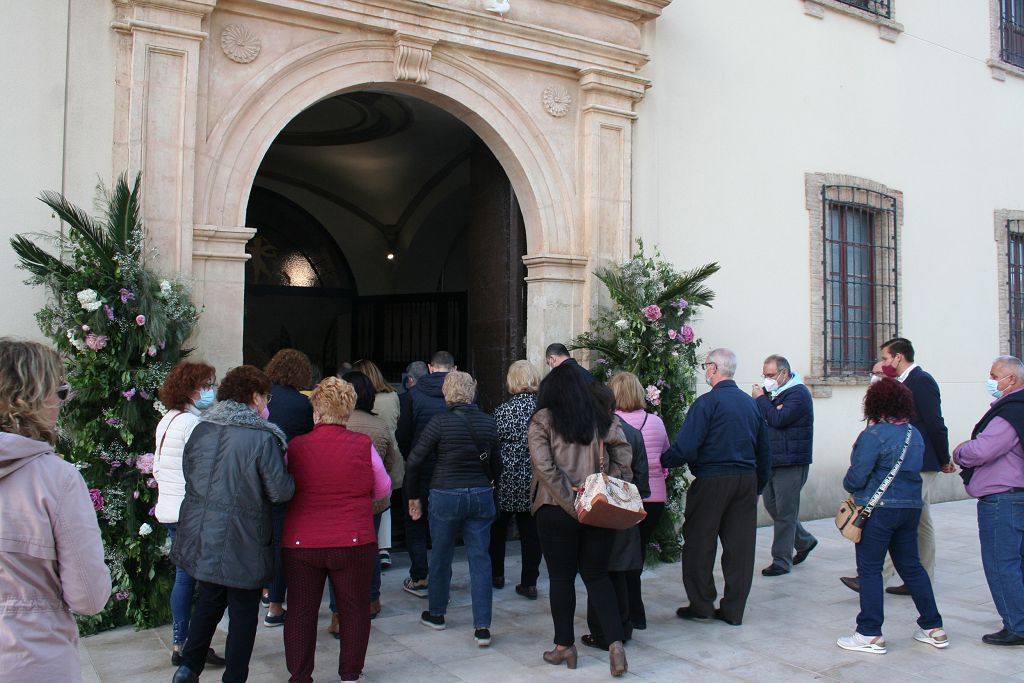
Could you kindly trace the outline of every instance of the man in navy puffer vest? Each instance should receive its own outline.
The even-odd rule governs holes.
[[[777,576],[789,573],[794,565],[802,563],[817,544],[817,539],[798,522],[801,490],[806,482],[812,458],[813,436],[813,406],[811,394],[798,374],[793,373],[787,358],[773,354],[765,360],[763,366],[764,386],[754,384],[751,394],[767,424],[772,463],[772,475],[763,493],[765,507],[774,521],[774,535],[772,547],[772,564],[761,571],[764,576]]]

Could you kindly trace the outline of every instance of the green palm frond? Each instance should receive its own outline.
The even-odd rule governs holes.
[[[620,268],[607,268],[595,272],[595,276],[606,286],[609,291],[620,303],[640,306],[644,305],[639,299],[637,295],[636,287],[630,283]]]
[[[29,272],[40,281],[53,277],[63,280],[74,274],[73,269],[22,235],[17,235],[9,241],[19,260],[19,267]]]
[[[122,253],[128,253],[131,248],[130,242],[133,232],[138,225],[140,218],[139,188],[141,175],[137,173],[131,188],[128,184],[127,174],[122,174],[118,179],[105,207],[109,240],[112,246]]]
[[[44,203],[52,209],[68,226],[72,230],[77,233],[94,252],[95,257],[111,272],[116,268],[113,249],[105,233],[105,227],[62,195],[51,191],[43,191],[39,198]]]
[[[662,301],[669,302],[681,297],[687,300],[691,305],[695,305],[711,307],[710,303],[714,298],[714,292],[703,283],[721,269],[716,261],[697,268],[683,273],[665,292]]]

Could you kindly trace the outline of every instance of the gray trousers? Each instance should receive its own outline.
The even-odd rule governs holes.
[[[771,550],[774,565],[791,570],[794,551],[805,550],[817,541],[815,537],[808,532],[799,521],[800,495],[808,476],[809,464],[773,468],[771,477],[763,492],[763,500],[767,511],[774,521],[774,536]]]

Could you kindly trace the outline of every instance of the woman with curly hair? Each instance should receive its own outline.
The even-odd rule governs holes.
[[[271,396],[272,400],[268,420],[280,428],[288,441],[297,436],[313,430],[313,411],[308,396],[302,393],[312,382],[312,365],[307,355],[297,349],[282,349],[275,354],[266,367],[266,374],[272,383]],[[273,524],[275,553],[273,578],[264,595],[263,604],[268,608],[263,624],[269,628],[283,625],[285,618],[284,604],[286,593],[286,579],[283,566],[280,541],[287,511],[286,503],[273,506]]]
[[[894,379],[883,379],[869,387],[864,399],[864,415],[867,425],[854,444],[850,466],[843,481],[844,489],[852,494],[855,504],[862,507],[875,495],[895,467],[897,472],[863,525],[861,541],[856,545],[856,558],[860,583],[860,610],[854,635],[837,639],[837,646],[847,650],[879,654],[887,652],[881,629],[883,621],[883,594],[882,567],[887,551],[910,592],[919,613],[914,639],[938,648],[947,647],[948,640],[936,605],[930,580],[919,559],[917,535],[922,505],[920,470],[923,462],[924,444],[922,436],[910,423],[914,410],[911,391]]]
[[[358,398],[352,385],[336,376],[323,380],[313,391],[310,397],[314,410],[315,429],[290,442],[288,467],[295,479],[295,493],[284,528],[284,552],[291,615],[285,624],[284,637],[286,662],[292,681],[311,681],[316,647],[316,625],[325,579],[329,577],[342,615],[338,673],[343,681],[357,681],[363,669],[370,630],[370,592],[376,549],[372,503],[391,492],[391,481],[370,436],[346,428]]]
[[[202,414],[186,445],[183,460],[186,489],[179,515],[179,528],[169,559],[197,580],[198,596],[189,626],[189,635],[182,652],[182,662],[173,679],[174,683],[196,682],[204,667],[211,640],[226,608],[229,615],[224,681],[245,681],[258,623],[261,587],[270,580],[273,568],[271,505],[288,501],[294,493],[295,483],[284,467],[285,434],[268,420],[271,384],[266,374],[251,365],[230,369],[217,391],[217,404]]]
[[[214,404],[215,369],[206,363],[196,362],[180,362],[170,371],[159,391],[159,399],[168,410],[157,426],[155,437],[156,446],[153,473],[158,486],[158,496],[154,515],[167,529],[172,546],[176,535],[179,510],[185,494],[185,481],[182,464],[185,446],[199,420],[200,412]],[[178,567],[170,598],[172,617],[172,666],[181,665],[181,651],[187,638],[195,581],[183,570]],[[225,661],[210,648],[206,663],[213,666],[223,666]]]
[[[83,478],[74,465],[54,453],[57,418],[62,402],[68,398],[69,387],[64,382],[64,365],[56,352],[39,343],[0,337],[0,529],[7,533],[0,534],[0,669],[3,680],[32,681],[82,681],[78,655],[78,631],[73,613],[92,616],[103,610],[111,593],[111,576],[104,562],[104,552],[96,512],[103,503],[96,490],[94,502]]]

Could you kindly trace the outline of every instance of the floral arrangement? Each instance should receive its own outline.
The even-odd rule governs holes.
[[[160,279],[145,267],[144,229],[140,219],[139,176],[131,187],[123,175],[110,193],[99,188],[103,217],[95,219],[57,193],[45,192],[39,197],[67,225],[66,233],[42,236],[56,248],[56,257],[21,234],[10,240],[22,268],[31,274],[26,284],[46,287],[49,303],[35,315],[40,328],[63,355],[72,396],[61,409],[59,450],[80,470],[88,485],[101,528],[108,565],[112,573],[114,595],[102,614],[80,620],[81,631],[89,633],[129,623],[145,628],[169,622],[169,596],[175,574],[166,557],[165,534],[155,520],[156,482],[153,477],[155,428],[161,416],[156,394],[169,370],[189,352],[183,346],[198,318],[187,288],[179,281]]]
[[[671,440],[681,426],[687,406],[694,400],[697,353],[700,343],[691,324],[696,313],[701,307],[709,307],[715,294],[703,283],[721,268],[717,263],[711,263],[691,271],[681,272],[661,258],[657,249],[653,257],[645,255],[643,242],[638,240],[635,255],[623,265],[597,271],[595,275],[606,285],[613,303],[594,323],[593,330],[572,340],[571,349],[588,349],[592,355],[592,372],[602,382],[618,371],[634,372],[645,387],[648,409],[663,418]],[[674,470],[669,478],[666,511],[653,537],[648,552],[664,561],[677,561],[680,551],[679,535],[688,480],[683,470]]]

